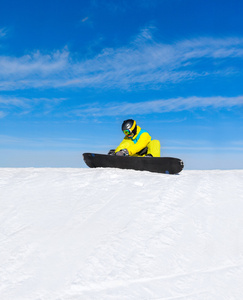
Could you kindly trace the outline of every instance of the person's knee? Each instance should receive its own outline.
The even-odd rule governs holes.
[[[160,144],[159,140],[153,140],[149,143],[148,147],[148,151],[147,153],[152,155],[154,157],[160,157]]]

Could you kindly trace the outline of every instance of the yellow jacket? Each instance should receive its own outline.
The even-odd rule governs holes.
[[[141,129],[138,125],[137,127],[137,134],[132,138],[128,138],[126,135],[125,137],[120,144],[116,149],[115,152],[117,152],[123,149],[127,149],[129,153],[130,156],[132,156],[139,152],[146,147],[147,147],[151,140],[151,137],[146,131],[142,130]]]

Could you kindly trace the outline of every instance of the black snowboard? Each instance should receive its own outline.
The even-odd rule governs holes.
[[[167,157],[143,157],[121,156],[116,156],[100,154],[88,153],[84,153],[83,156],[85,162],[90,168],[103,167],[116,168],[127,169],[131,169],[143,171],[147,171],[161,173],[172,174],[176,174],[183,170],[184,165],[183,161],[177,158]]]

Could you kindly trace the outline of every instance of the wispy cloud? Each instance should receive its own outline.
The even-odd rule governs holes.
[[[74,87],[83,88],[87,87],[104,88],[116,88],[129,89],[150,87],[151,88],[158,88],[164,83],[173,83],[214,75],[228,76],[236,67],[236,71],[240,72],[235,63],[237,60],[241,62],[243,57],[243,38],[227,38],[223,39],[207,38],[201,38],[181,41],[171,44],[166,44],[156,41],[151,33],[151,28],[145,28],[133,40],[129,45],[118,48],[106,48],[102,51],[92,58],[87,59],[74,57],[67,48],[61,51],[57,51],[47,55],[37,52],[20,57],[0,56],[0,90],[10,90],[32,88],[41,88]],[[227,58],[227,70],[224,64]],[[217,67],[214,65],[217,61]]]
[[[154,113],[175,112],[188,110],[208,108],[209,107],[217,109],[224,108],[230,108],[243,105],[243,96],[233,97],[199,97],[193,96],[195,97],[181,98],[183,97],[176,98],[148,101],[144,102],[128,103],[124,103],[126,102],[116,104],[114,103],[108,103],[102,106],[96,103],[88,106],[84,106],[80,109],[74,110],[71,113],[80,116],[84,116],[88,115],[97,117],[106,116],[131,115],[145,115]]]
[[[62,51],[58,51],[48,55],[44,55],[39,52],[38,51],[32,54],[27,55],[20,57],[0,56],[0,74],[1,78],[10,78],[19,79],[24,80],[22,79],[27,78],[30,76],[33,78],[48,78],[48,76],[57,74],[61,71],[65,70],[69,63],[68,58],[69,52],[65,49]]]
[[[67,111],[61,113],[67,116],[96,117],[128,115],[145,115],[157,113],[176,112],[190,110],[210,108],[215,109],[239,107],[243,106],[243,96],[233,97],[224,97],[220,96],[214,97],[201,97],[193,96],[188,98],[179,97],[177,98],[163,99],[141,102],[131,102],[133,103],[122,102],[116,103],[112,102],[103,104],[96,102],[89,104],[71,108]],[[8,96],[0,96],[0,118],[7,116],[10,112],[23,115],[24,114],[33,113],[38,111],[38,114],[48,114],[53,112],[57,107],[61,105],[63,101],[69,100],[65,98],[20,98]]]
[[[23,108],[28,106],[27,103],[29,102],[28,99],[22,98],[13,97],[9,96],[0,96],[0,106],[3,107],[11,107],[9,106],[21,107]]]
[[[5,37],[6,36],[8,31],[7,28],[3,27],[5,28],[0,28],[0,38]]]
[[[5,117],[6,115],[6,113],[2,111],[0,111],[0,119]]]
[[[90,17],[86,17],[81,20],[82,23],[86,22],[89,18]]]
[[[34,138],[19,137],[3,135],[0,135],[0,147],[13,148],[17,147],[20,148],[34,149],[33,148],[45,149],[60,148],[58,149],[69,148],[80,148],[85,143],[85,139],[73,138],[65,138],[67,137],[60,138],[54,137],[50,138],[44,137],[32,137]]]
[[[38,113],[47,114],[51,112],[55,108],[62,102],[66,100],[65,98],[29,98],[10,96],[0,96],[0,118],[2,118],[6,116],[11,112],[11,113],[20,114],[27,114],[34,111],[38,110]]]

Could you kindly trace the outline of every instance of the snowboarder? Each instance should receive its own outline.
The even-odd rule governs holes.
[[[140,157],[144,156],[149,157],[160,157],[160,142],[157,140],[151,140],[151,137],[148,132],[142,129],[137,125],[135,120],[129,119],[123,122],[122,126],[122,130],[125,135],[124,139],[122,141],[119,146],[115,149],[110,150],[108,154],[110,155],[125,156],[136,156]]]

